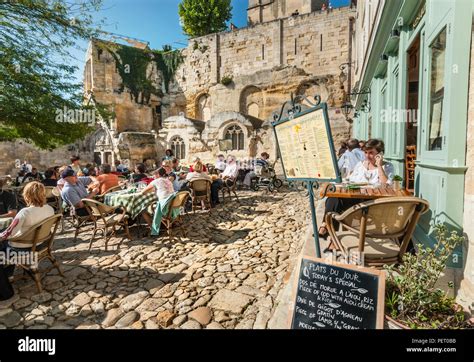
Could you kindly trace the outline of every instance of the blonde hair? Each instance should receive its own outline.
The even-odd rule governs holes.
[[[46,191],[44,186],[41,182],[34,181],[27,184],[24,188],[22,194],[25,201],[28,206],[43,207],[46,203]]]
[[[194,172],[201,173],[203,172],[203,165],[201,161],[196,162],[193,166],[193,168]]]
[[[172,165],[172,161],[170,160],[164,160],[162,163],[162,167],[170,167],[171,169]]]

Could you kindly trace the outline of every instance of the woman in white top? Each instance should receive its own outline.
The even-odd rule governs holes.
[[[172,184],[167,175],[167,171],[162,167],[154,172],[155,180],[150,183],[146,188],[141,191],[142,194],[144,194],[155,191],[159,201],[164,200],[168,197],[175,192]],[[149,226],[151,227],[153,222],[153,217],[146,210],[141,214]]]
[[[27,184],[24,188],[23,193],[23,197],[27,206],[19,211],[13,220],[11,225],[0,235],[0,239],[4,240],[10,237],[17,237],[22,235],[29,231],[31,227],[41,222],[54,215],[54,210],[50,205],[46,204],[46,191],[44,185],[36,180]],[[26,244],[19,245],[24,248]],[[11,245],[10,246],[15,247],[15,245]]]
[[[192,181],[199,180],[208,180],[212,182],[212,180],[210,176],[205,172],[204,173],[204,168],[202,163],[201,161],[197,161],[193,166],[193,172],[189,172],[186,177],[186,180],[190,182]]]
[[[374,185],[391,184],[394,176],[394,168],[392,164],[383,160],[384,142],[378,139],[372,139],[367,141],[364,149],[366,160],[357,164],[349,177],[349,182],[360,183],[366,183]],[[361,199],[345,198],[327,198],[325,208],[325,214],[329,212],[335,212],[340,213],[348,209],[352,206],[365,201]],[[328,236],[326,225],[323,221],[319,230],[319,234],[322,238]]]
[[[165,199],[175,192],[172,184],[167,175],[166,169],[162,167],[158,169],[155,173],[155,180],[150,183],[142,192],[143,195],[154,190],[159,200]]]

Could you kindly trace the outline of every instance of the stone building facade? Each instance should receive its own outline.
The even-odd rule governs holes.
[[[414,234],[415,245],[432,246],[437,243],[435,224],[442,224],[464,236],[464,242],[451,255],[443,280],[454,282],[454,293],[459,301],[472,313],[474,309],[474,229],[472,221],[474,213],[474,52],[473,3],[469,1],[446,0],[442,1],[428,0],[421,2],[400,2],[385,0],[357,1],[356,40],[354,46],[354,81],[363,92],[352,101],[359,112],[353,123],[353,135],[361,139],[382,138],[385,142],[384,158],[392,163],[397,174],[402,176],[406,186],[410,168],[414,167],[413,193],[429,202],[431,208],[420,220]],[[410,150],[416,150],[416,163],[410,167],[411,157]],[[369,112],[361,111],[363,102],[367,102],[372,106]],[[399,111],[388,117],[386,113],[395,111]]]
[[[155,87],[162,90],[161,94],[152,94],[148,100],[136,99],[125,89],[116,64],[117,56],[98,46],[97,40],[92,40],[87,51],[84,78],[85,95],[98,104],[108,107],[115,114],[112,120],[98,123],[96,132],[85,141],[87,150],[76,149],[99,162],[112,162],[116,159],[128,160],[131,165],[148,160],[159,159],[166,149],[171,148],[185,163],[197,155],[206,162],[213,162],[218,153],[232,154],[241,159],[254,157],[267,150],[273,160],[277,157],[271,124],[273,112],[280,110],[282,103],[289,99],[292,92],[310,97],[318,94],[328,103],[331,126],[336,145],[350,135],[350,125],[338,109],[345,99],[349,83],[348,76],[339,65],[351,62],[352,25],[356,9],[345,7],[324,11],[318,10],[323,2],[311,0],[287,0],[269,1],[272,15],[265,15],[260,21],[255,20],[256,5],[266,14],[267,1],[249,1],[248,11],[249,27],[209,35],[189,40],[188,46],[181,50],[182,62],[168,86],[164,84],[164,74],[152,61],[146,69],[147,77]],[[146,50],[148,45],[134,40],[133,44],[124,45]],[[297,9],[299,15],[292,15]]]
[[[354,9],[346,7],[328,11],[299,11],[301,15],[280,18],[233,31],[219,33],[189,40],[188,46],[182,50],[183,63],[176,71],[174,79],[160,97],[152,96],[149,103],[144,105],[135,104],[126,93],[116,92],[121,80],[110,55],[100,54],[93,41],[90,46],[86,68],[85,90],[91,92],[98,103],[112,106],[116,114],[116,118],[110,127],[117,137],[124,132],[156,132],[156,152],[161,155],[167,147],[173,149],[181,159],[189,162],[196,154],[206,162],[212,162],[218,153],[230,153],[240,158],[252,158],[266,150],[274,160],[276,152],[271,126],[272,114],[280,109],[282,103],[289,99],[291,92],[311,97],[317,94],[329,104],[332,130],[337,144],[349,135],[349,124],[338,110],[345,98],[349,76],[340,70],[340,64],[350,62],[351,23]],[[128,152],[126,148],[137,148],[131,144],[126,147],[122,144],[122,148],[116,157],[130,159],[131,164],[147,159],[152,155]],[[163,81],[159,71],[151,62],[148,71],[152,81],[158,85]],[[223,149],[220,141],[229,139],[228,148]],[[306,4],[312,1],[301,1]]]

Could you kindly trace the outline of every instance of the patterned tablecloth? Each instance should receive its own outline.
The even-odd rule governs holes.
[[[105,195],[104,199],[104,203],[107,205],[116,207],[123,206],[132,219],[136,218],[142,211],[146,209],[150,206],[158,201],[157,195],[153,192],[148,193],[144,195],[140,193],[133,193],[129,194],[127,190],[123,190]]]
[[[13,220],[13,218],[0,218],[0,231],[5,229],[9,227]]]

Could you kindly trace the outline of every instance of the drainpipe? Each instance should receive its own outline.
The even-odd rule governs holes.
[[[352,61],[353,63],[352,56],[353,44],[352,40],[354,31],[354,26],[355,18],[350,16],[349,21],[349,30],[348,51],[348,65],[349,63],[348,70],[348,90],[350,94],[352,91]]]

